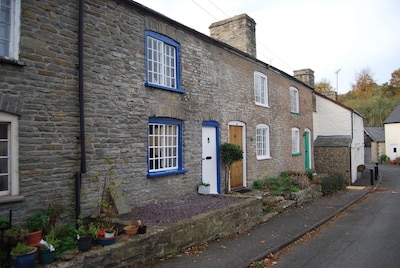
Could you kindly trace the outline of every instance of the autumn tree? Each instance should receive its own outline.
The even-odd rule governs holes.
[[[355,85],[353,85],[353,90],[347,93],[338,96],[338,101],[360,113],[364,116],[364,126],[383,126],[383,122],[396,106],[400,104],[400,69],[396,70],[392,73],[392,77],[389,82],[384,83],[379,86],[373,81],[371,73],[368,69],[365,69],[357,75],[357,80]]]
[[[322,78],[320,81],[315,84],[315,90],[320,93],[327,93],[333,91],[333,89],[331,85],[329,80],[325,78]]]
[[[352,85],[352,87],[351,94],[355,96],[362,97],[371,97],[375,95],[377,87],[377,85],[373,78],[373,74],[369,68],[365,68],[360,71],[360,72],[356,74],[356,83]]]
[[[384,95],[388,97],[392,97],[399,96],[400,94],[400,68],[392,72],[390,81],[388,82],[390,83],[384,83],[380,88],[380,89]]]

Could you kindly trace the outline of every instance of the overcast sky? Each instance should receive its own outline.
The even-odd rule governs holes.
[[[329,81],[334,89],[338,88],[340,94],[347,92],[355,82],[356,74],[366,67],[370,69],[376,82],[382,84],[389,81],[393,71],[400,68],[400,0],[245,0],[136,0],[140,3],[178,22],[209,36],[209,26],[214,22],[245,13],[254,19],[256,23],[257,55],[259,59],[292,75],[294,70],[309,68],[315,71],[315,82],[319,82],[323,77]],[[340,69],[337,76],[335,72]]]

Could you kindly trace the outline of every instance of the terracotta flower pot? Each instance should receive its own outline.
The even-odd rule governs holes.
[[[39,230],[28,234],[27,237],[27,244],[30,246],[36,247],[39,246],[40,242],[40,241],[42,238],[42,230]]]
[[[124,229],[126,234],[130,236],[137,234],[139,227],[136,225],[128,225],[130,226],[125,226]]]

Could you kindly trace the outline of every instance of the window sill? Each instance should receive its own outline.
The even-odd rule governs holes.
[[[302,114],[299,112],[295,112],[291,111],[291,114],[300,115]]]
[[[20,202],[24,200],[24,196],[19,195],[16,195],[12,196],[1,196],[0,199],[0,204],[11,203],[16,202]]]
[[[24,66],[26,65],[25,62],[21,61],[22,60],[17,60],[7,59],[1,56],[0,57],[0,63],[2,63],[18,66]]]
[[[301,156],[303,154],[299,153],[292,153],[292,156]]]
[[[147,82],[146,81],[144,85],[147,87],[149,87],[161,89],[174,92],[180,93],[184,94],[187,91],[181,88],[174,88],[166,87],[161,85],[153,84]]]
[[[152,178],[166,176],[181,174],[185,173],[188,171],[185,169],[181,169],[177,170],[170,170],[166,171],[152,172],[147,174],[147,178]]]
[[[271,107],[267,104],[266,104],[255,102],[255,105],[258,106],[268,108],[269,108]]]
[[[264,156],[266,157],[256,157],[257,160],[265,160],[272,159],[272,157],[268,156]]]

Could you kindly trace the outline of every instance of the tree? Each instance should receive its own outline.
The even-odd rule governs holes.
[[[363,97],[371,97],[376,94],[377,85],[373,78],[373,74],[369,68],[365,68],[360,71],[360,72],[356,74],[356,83],[352,85],[352,87],[351,94],[356,96]]]
[[[330,83],[330,81],[325,78],[322,78],[320,81],[315,84],[315,90],[320,93],[327,93],[333,91],[333,89]]]

